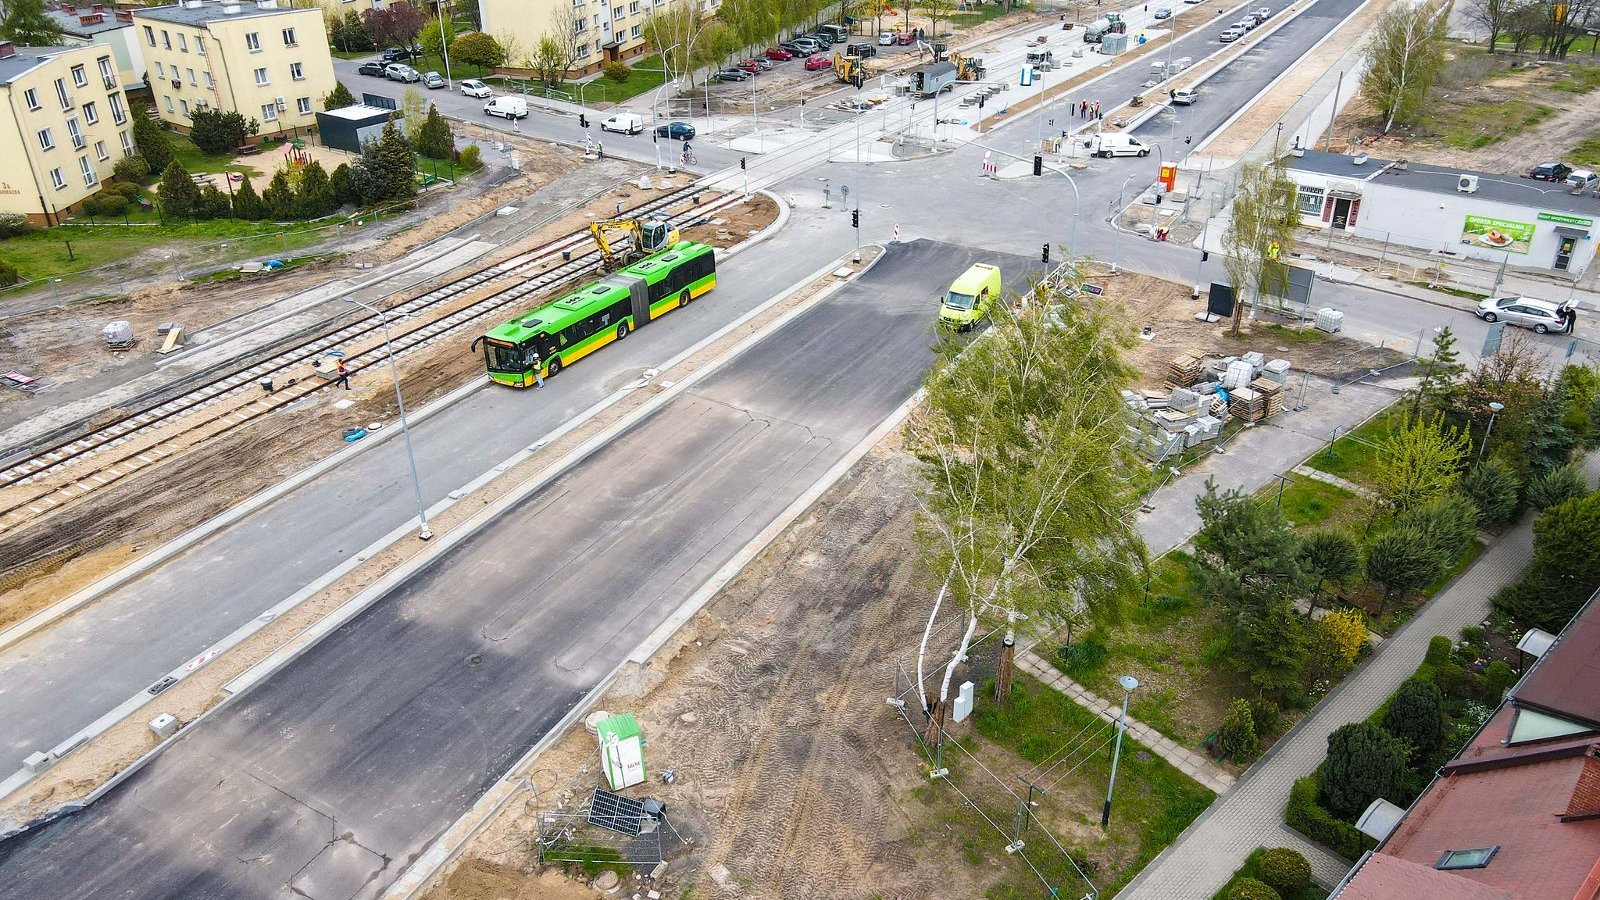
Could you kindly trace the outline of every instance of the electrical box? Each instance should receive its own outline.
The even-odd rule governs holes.
[[[647,777],[643,753],[644,740],[635,717],[628,713],[622,713],[599,722],[597,726],[597,735],[600,745],[601,764],[609,786],[613,790],[619,790],[644,782]]]
[[[968,680],[960,685],[953,706],[953,716],[955,723],[964,721],[970,716],[973,706],[974,684]]]

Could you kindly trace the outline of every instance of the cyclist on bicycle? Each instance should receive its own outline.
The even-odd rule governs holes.
[[[689,163],[694,161],[694,156],[691,144],[686,140],[683,146],[682,156],[684,163]]]

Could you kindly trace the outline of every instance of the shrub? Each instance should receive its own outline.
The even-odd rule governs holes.
[[[1424,759],[1442,747],[1445,734],[1446,720],[1443,708],[1443,698],[1439,687],[1434,683],[1413,678],[1402,682],[1384,718],[1383,726],[1389,733],[1410,745],[1413,759]]]
[[[1484,687],[1490,701],[1498,703],[1505,693],[1516,681],[1518,676],[1504,660],[1493,660],[1486,668],[1484,674]]]
[[[609,62],[604,65],[603,70],[604,76],[612,81],[621,83],[627,81],[631,73],[631,69],[626,65],[620,62]]]
[[[1373,800],[1380,797],[1397,798],[1407,771],[1407,748],[1403,742],[1383,729],[1366,722],[1352,722],[1338,728],[1328,737],[1328,754],[1324,769],[1321,801],[1332,814],[1351,821],[1360,815]]]
[[[1469,499],[1459,494],[1452,494],[1419,503],[1396,516],[1395,523],[1398,528],[1411,527],[1426,535],[1439,559],[1445,567],[1460,557],[1475,540],[1478,511]]]
[[[25,215],[12,213],[0,213],[0,238],[6,238],[26,233],[34,229]]]
[[[1281,722],[1281,712],[1278,706],[1269,699],[1257,697],[1249,701],[1250,716],[1257,737],[1261,738],[1275,733],[1278,729]]]
[[[1325,846],[1349,860],[1357,860],[1364,851],[1376,845],[1373,840],[1360,832],[1351,824],[1337,819],[1317,801],[1322,789],[1322,769],[1296,781],[1291,789],[1285,811],[1285,819],[1287,824],[1307,837]]]
[[[1262,881],[1252,878],[1242,878],[1234,883],[1227,896],[1229,900],[1281,900],[1280,894]]]
[[[246,119],[240,112],[205,109],[197,109],[191,115],[192,124],[190,137],[194,144],[204,152],[211,154],[231,153],[244,144],[246,137],[259,133],[259,122],[254,119]]]
[[[474,144],[461,149],[459,153],[459,162],[462,168],[469,171],[475,171],[482,168],[481,153],[479,147]]]
[[[1486,632],[1484,628],[1480,626],[1464,626],[1460,631],[1461,640],[1469,644],[1479,644],[1483,643],[1486,637]]]
[[[1079,680],[1096,672],[1107,661],[1108,649],[1100,637],[1091,633],[1084,636],[1077,641],[1062,646],[1058,652],[1058,657],[1066,673]]]
[[[1478,523],[1484,525],[1496,525],[1509,521],[1517,507],[1522,485],[1516,471],[1508,464],[1498,459],[1491,458],[1467,473],[1458,484],[1459,489],[1474,505],[1478,512]]]
[[[254,188],[251,180],[247,178],[242,181],[240,185],[233,193],[232,202],[233,218],[249,221],[258,221],[266,218],[266,206]]]
[[[1281,895],[1293,896],[1309,888],[1312,882],[1312,871],[1309,863],[1303,855],[1291,848],[1273,848],[1267,850],[1260,858],[1258,865],[1260,880]]]
[[[113,166],[113,176],[124,183],[141,184],[147,180],[151,172],[150,165],[140,153],[121,158]]]
[[[1255,728],[1249,703],[1243,699],[1235,699],[1232,704],[1218,731],[1217,746],[1220,754],[1232,760],[1247,762],[1254,759],[1260,752],[1260,742]]]
[[[20,279],[20,274],[15,265],[5,260],[0,259],[0,286],[9,286],[17,283]]]
[[[1540,510],[1550,509],[1571,499],[1585,497],[1588,493],[1587,482],[1581,468],[1570,464],[1559,467],[1544,475],[1534,478],[1527,486],[1527,501],[1533,507]]]
[[[122,216],[127,210],[130,204],[128,198],[118,193],[110,193],[101,196],[97,203],[99,215],[110,217]],[[86,209],[89,201],[85,201]]]
[[[341,205],[350,204],[359,205],[361,201],[360,189],[355,172],[350,165],[341,162],[330,175],[330,187],[337,201]]]
[[[182,218],[191,218],[195,216],[200,197],[200,191],[181,164],[174,160],[167,165],[162,176],[159,194],[164,213],[167,217]]]
[[[212,184],[207,184],[201,189],[195,217],[208,220],[229,217],[231,210],[231,204],[228,196]]]
[[[1442,635],[1435,635],[1430,641],[1424,659],[1424,664],[1436,667],[1448,662],[1451,658],[1454,645],[1448,636]]]

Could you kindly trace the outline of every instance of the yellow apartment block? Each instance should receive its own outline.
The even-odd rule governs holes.
[[[650,50],[643,35],[645,22],[653,12],[664,8],[669,2],[692,3],[706,15],[715,10],[721,0],[477,0],[484,30],[491,35],[511,34],[524,57],[531,57],[541,38],[569,29],[575,33],[581,53],[569,74],[575,76],[599,70],[605,63],[630,59]],[[508,66],[523,67],[528,63],[524,58],[507,61]]]

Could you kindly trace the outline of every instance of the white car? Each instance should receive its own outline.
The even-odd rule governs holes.
[[[1153,18],[1158,21],[1168,19],[1172,16],[1173,13],[1170,7],[1158,7],[1153,14]]]
[[[1507,323],[1530,328],[1539,334],[1564,331],[1566,323],[1555,303],[1522,296],[1501,297],[1482,300],[1474,312],[1478,317],[1489,323],[1503,320]]]
[[[493,95],[490,87],[479,79],[465,79],[460,84],[460,90],[464,95],[480,99],[488,99]]]
[[[1175,105],[1192,105],[1195,101],[1197,97],[1197,91],[1187,88],[1174,89],[1170,96],[1170,102]]]
[[[897,39],[896,33],[884,31],[879,33],[877,43],[881,46],[895,46]]]
[[[1222,32],[1219,36],[1219,40],[1224,43],[1230,43],[1236,41],[1245,34],[1245,30],[1236,26],[1234,26]]]
[[[602,131],[634,135],[641,133],[645,128],[645,122],[642,116],[632,113],[618,113],[602,121],[599,125]]]

